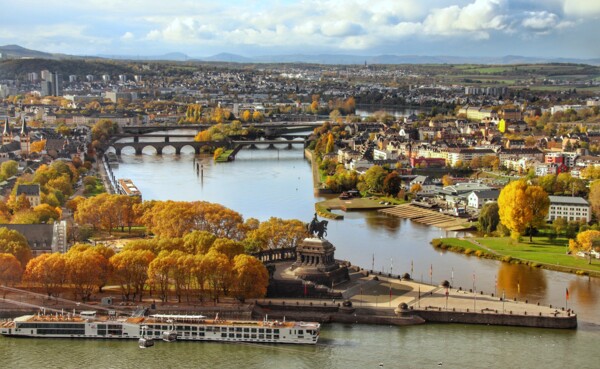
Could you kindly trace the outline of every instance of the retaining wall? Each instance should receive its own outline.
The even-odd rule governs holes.
[[[415,310],[413,312],[428,322],[451,323],[474,324],[512,326],[545,328],[572,329],[577,327],[577,318],[574,314],[567,317],[537,316],[535,315],[519,315],[486,313],[462,312],[423,310]]]

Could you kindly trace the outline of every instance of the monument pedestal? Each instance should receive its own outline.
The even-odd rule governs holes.
[[[335,248],[329,241],[319,238],[305,238],[296,249],[297,260],[293,263],[291,268],[295,276],[304,280],[323,285],[330,286],[334,283],[340,283],[349,279],[349,276],[347,267],[336,262],[334,256]]]

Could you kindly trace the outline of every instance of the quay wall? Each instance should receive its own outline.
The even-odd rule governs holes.
[[[397,316],[390,310],[373,311],[372,309],[361,309],[347,308],[331,303],[327,303],[324,305],[315,305],[309,306],[305,305],[285,304],[265,304],[257,303],[253,311],[253,318],[260,319],[268,314],[269,319],[304,321],[315,321],[321,323],[338,323],[359,324],[390,325],[403,326],[421,324],[425,323],[425,320],[416,314],[407,316]]]
[[[502,314],[471,312],[462,312],[427,310],[415,310],[413,312],[428,322],[445,323],[477,324],[484,325],[514,326],[544,328],[571,329],[577,328],[577,316],[573,314],[567,317],[540,316],[532,315],[522,315]]]

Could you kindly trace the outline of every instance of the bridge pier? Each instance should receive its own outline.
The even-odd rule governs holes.
[[[163,142],[170,142],[170,140],[169,136],[165,136],[165,141]]]
[[[162,152],[163,148],[161,147],[156,147],[157,155],[162,155]]]
[[[121,148],[115,148],[115,154],[118,156],[122,155],[121,154]]]
[[[134,143],[138,143],[139,141],[139,135],[138,137],[137,135],[133,137],[133,141]]]
[[[180,148],[179,146],[175,148],[175,153],[176,155],[180,155],[181,153],[181,146]]]
[[[141,147],[135,147],[135,151],[136,155],[142,155],[142,152],[143,148]]]

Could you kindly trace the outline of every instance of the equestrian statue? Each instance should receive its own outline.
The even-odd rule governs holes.
[[[326,220],[319,221],[317,217],[317,213],[315,213],[313,218],[311,222],[307,225],[307,229],[310,235],[318,237],[319,239],[323,239],[327,234],[326,229],[327,231],[327,227],[328,221]]]

